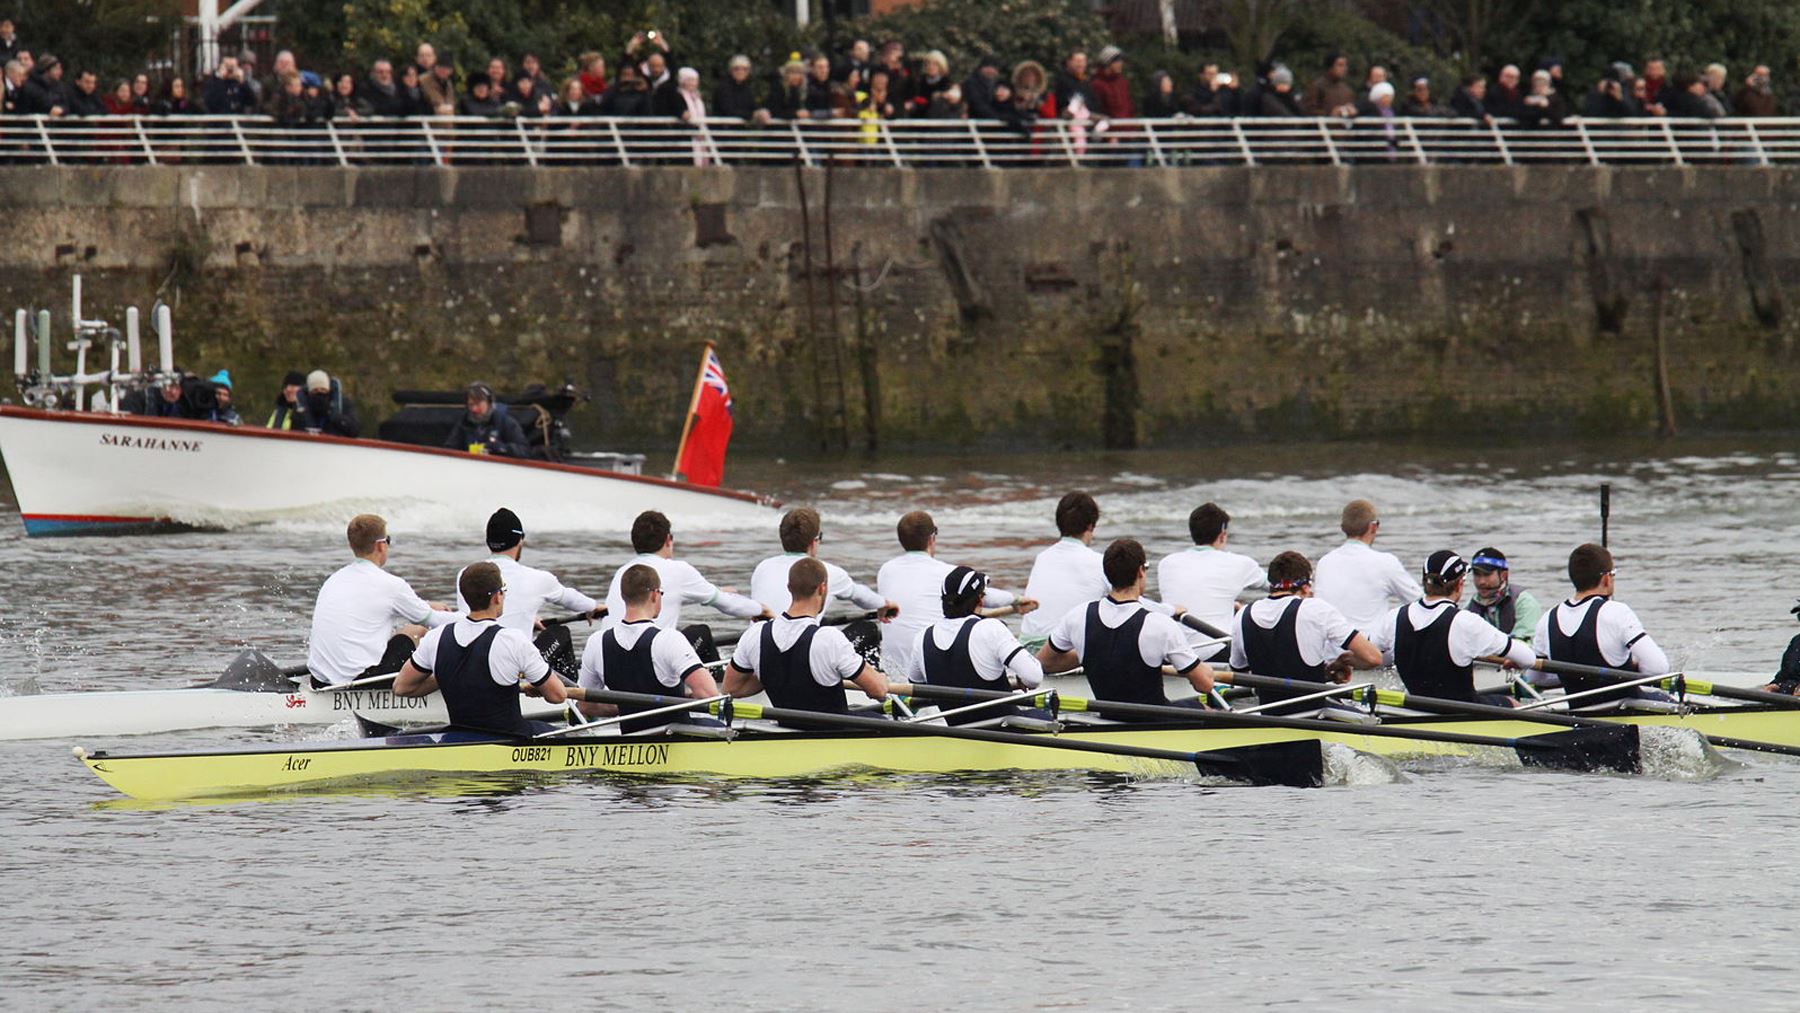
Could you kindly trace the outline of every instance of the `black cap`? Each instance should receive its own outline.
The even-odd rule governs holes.
[[[498,552],[507,550],[520,543],[524,536],[522,523],[516,514],[508,508],[502,507],[491,516],[487,524],[486,535],[487,546],[491,551]]]
[[[305,387],[306,378],[304,374],[297,370],[291,370],[286,373],[283,382],[284,386],[296,386]]]
[[[1478,572],[1485,572],[1509,569],[1506,557],[1499,549],[1491,547],[1483,547],[1476,552],[1470,564],[1472,568]]]
[[[1469,568],[1467,563],[1453,551],[1445,549],[1433,552],[1426,563],[1422,574],[1428,580],[1433,579],[1445,582],[1453,581],[1464,575]]]

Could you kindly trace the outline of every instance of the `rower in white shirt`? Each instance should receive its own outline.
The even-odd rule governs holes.
[[[1026,585],[1025,596],[1038,603],[1038,608],[1021,619],[1021,642],[1034,651],[1042,645],[1049,633],[1066,614],[1108,594],[1112,588],[1104,575],[1102,554],[1091,547],[1100,515],[1099,507],[1091,495],[1081,490],[1064,495],[1056,507],[1055,518],[1060,540],[1041,551],[1035,559]],[[1179,613],[1159,602],[1143,599],[1144,606],[1166,615]]]
[[[1663,675],[1672,671],[1668,657],[1650,636],[1629,605],[1614,600],[1616,573],[1613,557],[1606,548],[1590,543],[1577,547],[1569,557],[1568,574],[1576,594],[1544,614],[1539,621],[1533,643],[1536,656],[1555,661],[1615,669],[1621,679],[1637,675]],[[1627,698],[1669,700],[1668,694],[1648,686],[1585,697],[1570,706],[1580,707],[1616,702]],[[1566,694],[1602,688],[1615,681],[1593,676],[1559,674]]]
[[[1312,591],[1320,599],[1334,606],[1357,630],[1371,630],[1395,605],[1416,600],[1423,595],[1422,588],[1396,556],[1372,549],[1381,524],[1375,506],[1368,500],[1356,499],[1343,508],[1340,526],[1348,541],[1320,558]]]
[[[321,586],[316,599],[308,645],[308,668],[315,686],[340,685],[367,676],[399,672],[428,627],[442,626],[456,618],[447,605],[422,600],[403,579],[384,571],[392,543],[384,518],[371,514],[354,516],[347,528],[347,540],[356,560],[333,573]]]
[[[920,633],[903,676],[910,682],[969,689],[1000,690],[1011,688],[1036,689],[1045,677],[1041,663],[1000,620],[977,615],[979,604],[986,589],[987,575],[964,566],[955,567],[945,578],[940,599],[945,617]],[[1013,704],[945,718],[950,725],[986,722],[1023,712],[1037,718],[1049,718],[1049,712],[1032,708],[1028,713]],[[956,704],[944,704],[939,710],[955,710]]]
[[[1516,706],[1512,698],[1503,694],[1476,694],[1473,669],[1474,660],[1491,656],[1505,658],[1514,668],[1531,669],[1536,660],[1530,649],[1478,615],[1459,608],[1469,565],[1455,552],[1445,549],[1432,553],[1421,574],[1424,598],[1393,610],[1370,634],[1371,643],[1381,652],[1383,663],[1394,665],[1408,693],[1420,696],[1505,707]]]
[[[540,629],[539,613],[545,604],[553,604],[572,612],[584,614],[591,620],[602,617],[606,610],[586,594],[565,586],[550,572],[521,564],[525,535],[521,521],[512,510],[502,507],[489,518],[486,531],[487,546],[494,555],[488,560],[499,568],[507,588],[506,606],[498,621],[501,626],[535,637],[534,643],[554,671],[573,680],[580,672],[568,628],[563,624]],[[459,590],[458,605],[463,612],[469,611],[469,604],[461,599]],[[460,570],[457,579],[460,587]]]
[[[609,629],[620,621],[626,610],[619,582],[624,570],[635,563],[649,565],[657,571],[664,596],[655,624],[664,629],[679,629],[682,610],[685,605],[710,607],[726,615],[743,619],[770,618],[774,613],[753,599],[713,585],[691,564],[675,558],[671,522],[659,511],[645,511],[634,520],[630,537],[636,555],[621,566],[612,579],[606,597],[607,614],[601,628]],[[682,630],[707,662],[716,659],[710,628],[701,623]]]
[[[1189,531],[1194,545],[1165,556],[1159,563],[1157,574],[1159,594],[1166,604],[1185,608],[1188,613],[1220,630],[1229,630],[1243,591],[1267,589],[1264,568],[1249,556],[1227,551],[1229,514],[1213,502],[1200,504],[1189,516]],[[1220,645],[1205,657],[1210,663],[1228,660],[1229,645]],[[1207,636],[1196,631],[1190,631],[1191,640]]]
[[[690,642],[682,635],[662,629],[655,623],[664,595],[656,569],[642,563],[627,566],[619,581],[627,610],[621,622],[588,639],[581,658],[578,684],[584,689],[610,689],[621,692],[706,699],[720,693],[712,673],[703,665]],[[689,714],[665,715],[621,721],[621,732],[632,733],[673,723],[718,724],[714,720]],[[589,718],[657,709],[649,705],[627,704],[583,703],[579,707]]]
[[[774,707],[846,715],[849,711],[844,682],[851,682],[874,700],[886,699],[887,677],[870,665],[838,628],[821,626],[818,619],[827,597],[828,576],[822,563],[804,556],[791,564],[789,580],[791,608],[780,616],[754,627],[740,638],[725,673],[724,691],[737,698],[765,691]],[[805,721],[782,723],[797,727],[808,727]]]
[[[817,557],[823,539],[821,519],[817,511],[809,507],[800,507],[787,511],[779,524],[779,536],[784,552],[763,560],[754,569],[751,580],[751,597],[775,614],[787,610],[792,600],[787,586],[790,569],[796,560],[808,556]],[[847,602],[857,609],[876,612],[880,621],[889,622],[898,611],[898,607],[870,588],[855,581],[843,567],[821,560],[828,574],[828,599]]]
[[[895,602],[899,610],[897,618],[881,627],[883,667],[893,671],[905,671],[920,632],[942,618],[941,593],[943,581],[954,565],[935,558],[938,529],[929,512],[913,511],[901,516],[895,532],[904,554],[885,562],[878,572],[877,591],[886,601]],[[1005,590],[988,587],[981,602],[985,615],[1030,614],[1038,604],[1028,596],[1019,598]]]
[[[1303,554],[1286,550],[1272,559],[1267,572],[1270,595],[1241,609],[1233,620],[1230,665],[1233,672],[1321,684],[1347,682],[1352,668],[1374,668],[1381,664],[1381,652],[1335,607],[1312,594],[1313,567]],[[1259,703],[1269,704],[1309,695],[1312,690],[1257,688]],[[1273,714],[1320,707],[1315,700],[1304,704],[1272,709]]]

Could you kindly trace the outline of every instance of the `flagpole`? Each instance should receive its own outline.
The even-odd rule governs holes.
[[[707,341],[704,346],[689,405],[685,418],[682,432],[669,478],[676,479],[679,474],[679,467],[698,407],[703,388],[705,372],[708,357],[716,347],[712,341]]]

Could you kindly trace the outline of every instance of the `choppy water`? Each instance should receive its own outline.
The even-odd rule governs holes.
[[[1289,1002],[1412,1008],[1573,1005],[1790,1007],[1800,889],[1782,857],[1800,814],[1800,765],[1760,756],[1709,781],[1564,775],[1466,766],[1412,768],[1403,782],[1303,791],[1047,776],[952,780],[883,777],[772,784],[655,784],[596,778],[477,785],[460,797],[421,793],[163,809],[121,805],[56,742],[0,744],[0,1006],[322,1008],[737,1004],[755,1007],[1164,1007]],[[1597,483],[1611,480],[1621,591],[1678,663],[1697,669],[1772,669],[1793,628],[1787,577],[1800,536],[1800,458],[1780,444],[1739,443],[1484,451],[1474,460],[1416,448],[1247,448],[1223,452],[737,464],[733,481],[823,509],[828,557],[867,579],[893,551],[892,521],[914,505],[937,515],[942,554],[1021,585],[1059,493],[1080,485],[1100,496],[1103,538],[1132,533],[1158,554],[1184,545],[1187,510],[1210,497],[1234,513],[1233,546],[1264,560],[1281,549],[1328,550],[1343,500],[1368,495],[1384,513],[1382,543],[1413,566],[1431,549],[1499,544],[1515,561],[1515,579],[1548,599],[1564,592],[1559,566],[1572,544],[1598,535]],[[95,540],[26,540],[10,511],[0,515],[0,692],[179,684],[215,673],[243,643],[297,660],[316,583],[343,559],[339,517],[238,532]],[[459,531],[398,508],[393,568],[429,596],[444,596],[457,566],[481,555],[479,522]],[[618,535],[546,530],[522,504],[533,561],[594,592],[626,553]],[[683,530],[677,547],[719,583],[744,584],[775,536]],[[162,744],[323,734],[290,730],[165,736]]]

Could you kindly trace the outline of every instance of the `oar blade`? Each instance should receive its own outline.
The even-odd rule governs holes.
[[[1621,724],[1602,727],[1585,727],[1517,740],[1514,747],[1523,765],[1582,772],[1605,771],[1633,774],[1642,771],[1642,757],[1638,729],[1636,725]]]
[[[1325,773],[1321,745],[1315,738],[1291,741],[1235,747],[1194,754],[1194,763],[1201,773],[1259,786],[1319,787],[1323,785]]]

